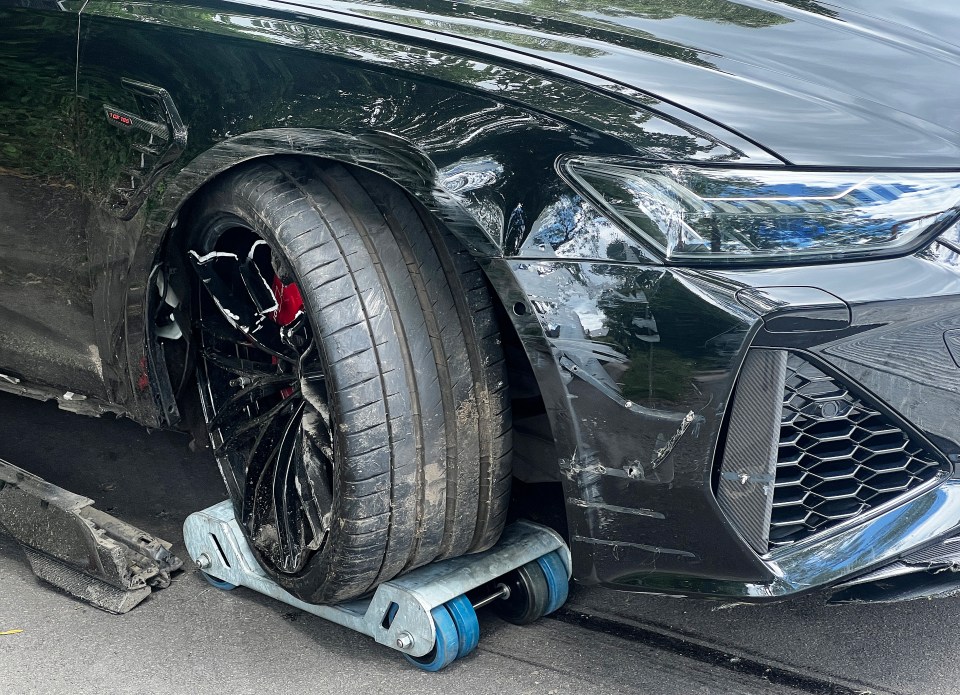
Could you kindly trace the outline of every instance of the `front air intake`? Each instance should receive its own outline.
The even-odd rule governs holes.
[[[891,502],[936,478],[943,466],[938,458],[916,437],[909,434],[879,407],[799,355],[783,350],[755,350],[749,352],[738,380],[732,404],[717,489],[720,506],[752,546],[761,553],[798,542]]]

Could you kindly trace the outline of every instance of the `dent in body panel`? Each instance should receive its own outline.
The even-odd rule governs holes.
[[[559,366],[561,392],[552,404],[553,412],[567,410],[567,439],[557,438],[571,533],[577,547],[577,574],[586,580],[615,583],[627,575],[658,573],[693,575],[721,572],[728,576],[760,581],[770,578],[758,559],[745,549],[719,509],[711,491],[712,461],[726,405],[744,349],[760,320],[737,303],[731,286],[694,281],[683,273],[660,266],[566,260],[513,258],[503,261],[534,309],[543,334],[534,364]],[[716,531],[707,538],[699,530],[707,522]]]

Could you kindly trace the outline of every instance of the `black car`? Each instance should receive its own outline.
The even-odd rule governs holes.
[[[649,592],[761,601],[824,588],[849,598],[928,595],[952,588],[960,544],[960,112],[952,87],[960,83],[959,10],[949,2],[766,0],[595,0],[227,1],[0,0],[0,388],[88,414],[117,413],[149,426],[207,433],[243,529],[267,572],[295,595],[318,604],[354,597],[409,568],[491,547],[511,513],[551,519],[567,532],[579,581]]]

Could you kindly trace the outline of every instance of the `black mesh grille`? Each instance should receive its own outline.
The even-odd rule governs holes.
[[[894,499],[936,477],[942,465],[914,439],[891,422],[889,418],[851,394],[838,382],[798,356],[790,353],[787,366],[769,541],[771,549],[793,543]]]

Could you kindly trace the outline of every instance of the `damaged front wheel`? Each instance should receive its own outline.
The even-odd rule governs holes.
[[[405,570],[434,560],[489,548],[502,531],[509,494],[510,423],[504,366],[489,293],[477,265],[455,241],[428,224],[403,192],[368,174],[340,166],[280,158],[246,167],[216,181],[193,213],[193,231],[187,259],[197,277],[196,321],[200,339],[198,375],[208,430],[240,524],[265,570],[282,586],[303,600],[325,604],[358,596]]]

